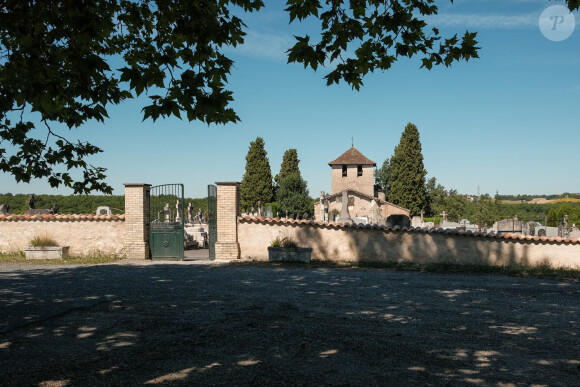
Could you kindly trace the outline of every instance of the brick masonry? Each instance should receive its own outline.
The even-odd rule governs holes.
[[[217,182],[217,239],[215,249],[217,259],[238,259],[240,256],[240,252],[238,240],[238,229],[237,220],[240,213],[240,183],[236,182]]]
[[[132,259],[149,259],[150,255],[149,246],[149,203],[150,199],[149,192],[151,185],[147,184],[125,184],[125,240],[124,244],[126,257]]]

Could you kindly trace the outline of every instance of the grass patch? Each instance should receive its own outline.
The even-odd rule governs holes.
[[[580,270],[567,267],[553,267],[548,264],[544,264],[533,266],[506,266],[476,265],[462,265],[451,263],[432,263],[428,264],[410,263],[384,262],[364,262],[336,261],[313,259],[310,263],[288,262],[250,261],[231,261],[230,265],[241,265],[273,267],[332,268],[355,269],[379,269],[397,271],[436,273],[463,274],[473,274],[504,275],[518,277],[526,277],[549,278],[560,280],[580,281]]]
[[[26,259],[24,251],[18,251],[16,252],[0,252],[0,262],[16,263],[28,265],[55,265],[78,264],[103,264],[118,261],[124,258],[124,256],[116,254],[106,254],[99,251],[94,251],[84,255],[72,255],[62,259]]]
[[[53,247],[58,246],[58,244],[53,238],[48,235],[42,235],[40,236],[36,236],[29,242],[31,247]]]

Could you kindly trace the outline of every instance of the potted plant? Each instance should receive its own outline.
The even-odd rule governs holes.
[[[296,241],[289,237],[278,237],[271,242],[271,246],[268,248],[269,262],[276,262],[282,261],[291,262],[302,262],[309,263],[311,259],[312,248],[299,248]]]
[[[47,235],[43,235],[41,236],[36,236],[30,241],[30,245],[25,249],[26,259],[61,259],[68,256],[69,246],[58,246],[58,243],[51,237]]]

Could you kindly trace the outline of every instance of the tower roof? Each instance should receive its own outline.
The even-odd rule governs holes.
[[[336,165],[371,165],[376,166],[376,163],[366,157],[361,153],[355,147],[351,147],[334,161],[329,162],[329,166]]]

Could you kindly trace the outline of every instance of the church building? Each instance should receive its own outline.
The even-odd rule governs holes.
[[[374,186],[374,168],[377,164],[366,157],[353,146],[335,160],[330,162],[331,172],[331,191],[330,195],[321,194],[321,200],[315,203],[314,207],[315,219],[319,221],[329,220],[333,221],[335,215],[341,213],[343,205],[343,192],[345,192],[348,199],[348,210],[350,217],[358,218],[355,223],[365,222],[372,224],[377,224],[393,215],[404,215],[409,217],[409,210],[385,201],[385,191]]]

